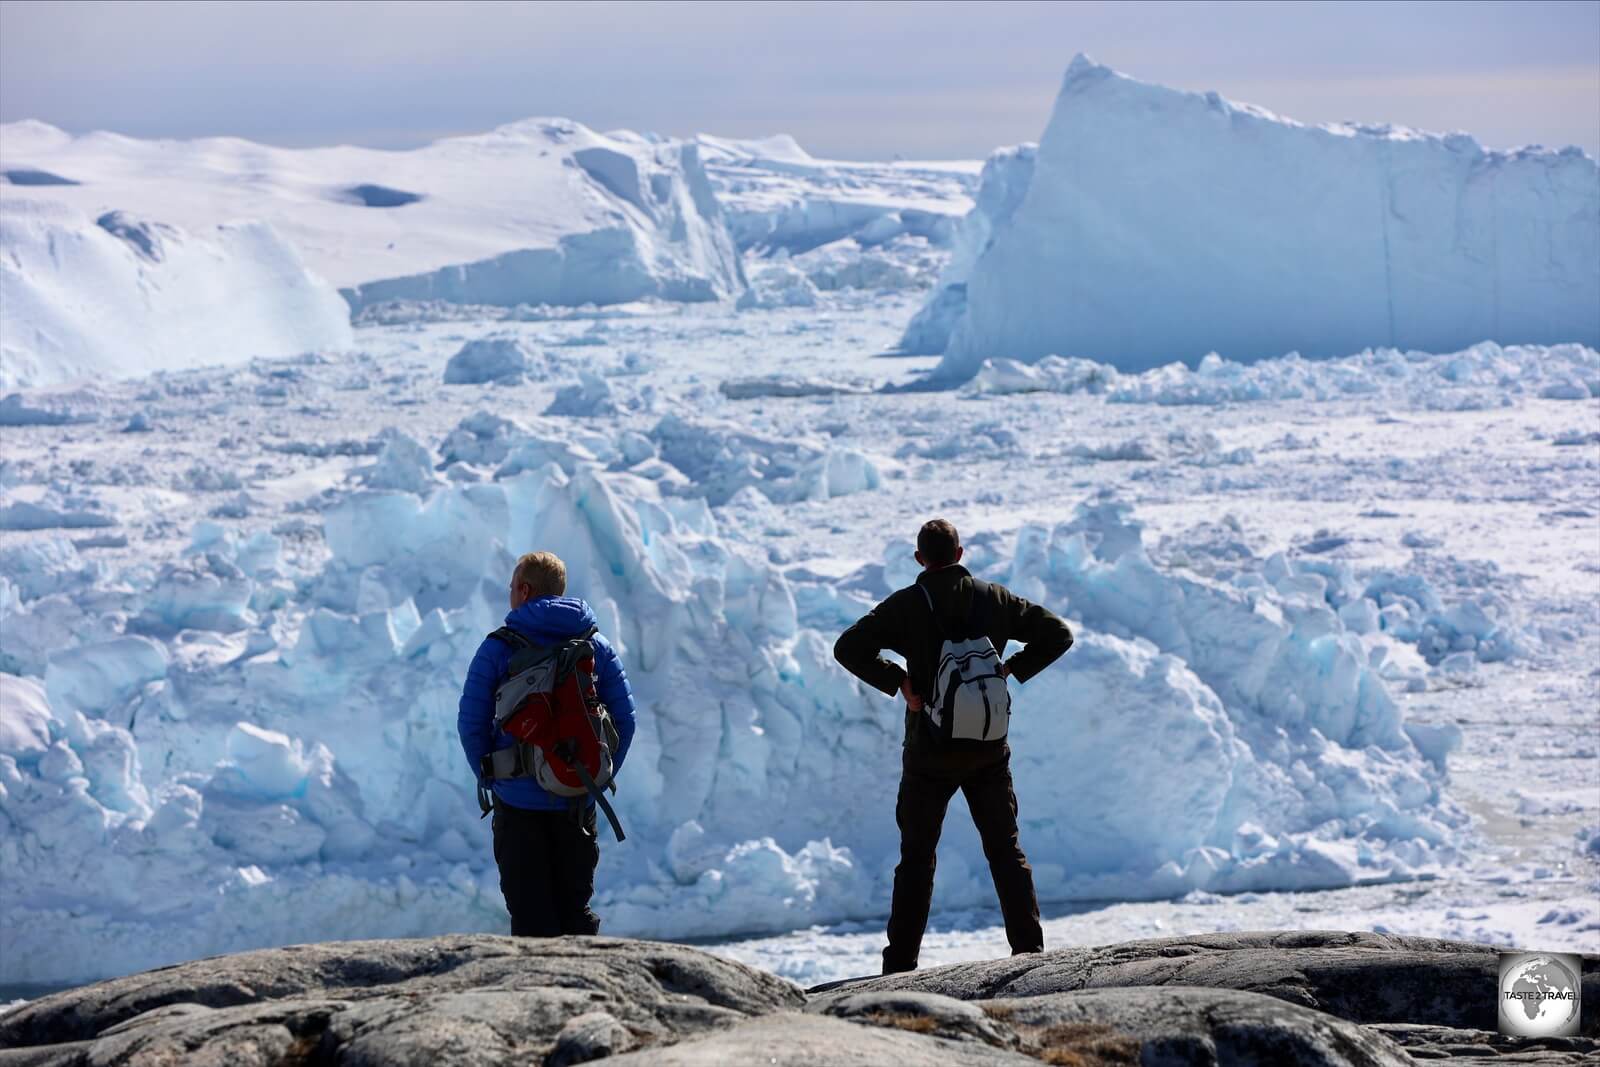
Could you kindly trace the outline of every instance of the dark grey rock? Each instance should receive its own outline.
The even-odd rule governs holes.
[[[1211,934],[1048,953],[848,983],[807,996],[784,980],[682,945],[603,938],[521,939],[467,935],[296,946],[196,961],[54,994],[0,1015],[0,1067],[142,1067],[147,1064],[262,1065],[326,1063],[436,1067],[514,1062],[563,1067],[603,1060],[627,1064],[884,1064],[901,1067],[995,1064],[1298,1064],[1367,1067],[1440,1059],[1562,1064],[1600,1060],[1600,1043],[1590,1038],[1519,1041],[1493,1032],[1495,951],[1489,947],[1381,934]],[[1584,987],[1600,1003],[1591,966]]]
[[[193,1005],[169,1005],[114,1027],[92,1042],[75,1062],[90,1067],[128,1064],[179,1063],[196,1067],[272,1067],[288,1058],[292,1051],[314,1047],[329,1010],[325,1005],[288,1001],[220,1010]]]
[[[1016,1035],[1007,1028],[1000,1026],[978,1005],[936,994],[897,991],[893,992],[868,992],[831,999],[812,1006],[811,1011],[870,1025],[895,1027],[957,1040],[975,1040],[999,1048],[1013,1048],[1019,1043]]]
[[[884,1026],[865,1026],[820,1014],[780,1013],[745,1022],[725,1030],[668,1047],[643,1050],[605,1061],[607,1067],[707,1067],[714,1065],[778,1067],[817,1067],[839,1065],[884,1065],[888,1067],[1040,1067],[1037,1059],[972,1041],[954,1041],[916,1031]]]
[[[801,990],[781,979],[681,945],[602,938],[523,939],[491,936],[449,936],[431,939],[343,942],[265,950],[187,963],[58,993],[0,1016],[0,1049],[42,1051],[55,1045],[66,1057],[40,1062],[106,1065],[151,1062],[266,1064],[336,1049],[340,1064],[490,1064],[513,1058],[542,1058],[552,1052],[667,1044],[754,1016],[803,1007]],[[616,1030],[593,1018],[581,1028],[568,1030],[575,1020],[602,1013],[615,1021]]]
[[[565,1067],[611,1056],[628,1051],[637,1043],[631,1033],[613,1016],[606,1012],[586,1012],[569,1020],[557,1035],[554,1048],[545,1061],[545,1067]]]
[[[1259,994],[1219,989],[1133,987],[1089,990],[980,1002],[981,1009],[1019,1035],[1020,1049],[1048,1062],[1135,1063],[1142,1067],[1293,1064],[1299,1067],[1406,1067],[1412,1061],[1400,1046],[1372,1030]]]
[[[80,1063],[89,1043],[81,1042],[32,1048],[12,1049],[0,1047],[0,1067],[74,1067]]]
[[[1459,1059],[1493,1057],[1497,1063],[1538,1063],[1555,1065],[1589,1063],[1600,1063],[1600,1040],[1584,1037],[1562,1038],[1521,1038],[1502,1035],[1496,1032],[1428,1025],[1427,1024],[1374,1024],[1370,1029],[1382,1034],[1402,1047],[1416,1060]]]
[[[938,993],[965,1000],[1024,997],[1094,988],[1142,986],[1193,986],[1256,992],[1357,1023],[1419,1023],[1491,1031],[1496,1030],[1497,951],[1488,945],[1382,934],[1311,931],[1290,933],[1225,933],[1132,942],[1102,947],[1065,949],[858,981],[812,990],[813,1000],[869,991],[912,990]],[[1583,996],[1590,1003],[1600,1003],[1600,962],[1591,956],[1583,974]],[[1585,1034],[1600,1032],[1600,1013],[1583,1013]]]

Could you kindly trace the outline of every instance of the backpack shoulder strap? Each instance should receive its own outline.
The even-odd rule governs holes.
[[[524,635],[509,626],[502,626],[489,634],[488,638],[498,640],[510,646],[513,650],[533,647],[533,642]]]
[[[489,638],[498,640],[509,647],[510,652],[501,677],[501,682],[525,668],[543,646],[511,627],[504,626],[488,634]]]
[[[582,657],[586,654],[592,657],[594,653],[592,639],[598,631],[597,627],[591,626],[586,631],[564,639],[557,648],[558,676],[564,676],[569,672],[576,669]]]
[[[592,626],[585,631],[560,639],[554,647],[568,647],[583,642],[590,642],[598,632],[598,627]]]

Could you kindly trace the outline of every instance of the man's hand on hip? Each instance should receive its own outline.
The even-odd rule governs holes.
[[[923,708],[923,699],[912,689],[909,677],[903,679],[900,691],[906,701],[909,711],[920,712]]]

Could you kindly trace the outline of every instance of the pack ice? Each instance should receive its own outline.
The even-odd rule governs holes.
[[[315,303],[324,313],[333,302],[308,295],[316,282],[283,263],[285,243],[357,313],[377,303],[400,300],[492,305],[617,303],[649,297],[688,301],[721,299],[744,289],[740,259],[694,144],[654,139],[623,131],[604,136],[565,119],[528,119],[480,135],[442,140],[409,152],[343,147],[291,150],[229,138],[149,142],[102,132],[75,137],[40,122],[10,123],[0,133],[7,203],[15,186],[26,186],[27,194],[99,219],[110,210],[127,219],[120,235],[133,251],[151,258],[164,243],[138,234],[210,234],[234,220],[252,220],[278,235],[277,245],[218,239],[211,271],[161,271],[157,301],[222,317],[261,304]],[[151,271],[62,269],[31,256],[6,282],[28,295],[8,321],[6,373],[12,383],[48,384],[80,373],[138,367],[137,358],[156,353],[145,369],[207,362],[188,348],[171,317],[137,314]],[[248,313],[226,351],[214,345],[215,360],[284,352],[283,326],[256,337]],[[87,311],[131,333],[132,351],[115,336],[60,335]],[[36,214],[32,225],[8,224],[1,249],[27,256],[27,243],[44,240]],[[306,331],[300,350],[324,347],[341,336],[330,327]],[[82,244],[85,224],[54,216]]]
[[[1079,55],[1072,61],[1036,154],[1025,147],[992,157],[948,273],[901,343],[910,351],[946,353],[937,375],[964,381],[989,357],[1031,362],[1048,355],[1089,358],[1135,372],[1179,360],[1192,364],[1211,351],[1241,363],[1298,352],[1307,357],[1338,356],[1377,346],[1449,353],[1479,342],[1600,344],[1600,167],[1580,149],[1488,151],[1467,134],[1435,135],[1392,126],[1304,125],[1210,93],[1182,92],[1133,80]]]
[[[942,263],[971,206],[978,165],[968,161],[897,161],[881,163],[816,159],[786,135],[760,140],[735,140],[701,135],[698,139],[706,167],[736,244],[750,258],[749,286],[736,303],[741,311],[817,306],[822,293],[848,290],[875,293],[925,288]]]
[[[722,531],[707,495],[744,507],[870,489],[874,476],[794,454],[794,443],[707,425],[717,457],[742,448],[741,483],[669,418],[650,436],[564,435],[486,414],[467,419],[435,449],[390,429],[380,436],[377,461],[319,501],[326,552],[291,551],[294,522],[278,534],[201,521],[182,557],[159,566],[94,563],[64,539],[34,538],[7,546],[0,576],[0,813],[7,829],[0,839],[0,981],[66,981],[241,947],[332,938],[502,929],[503,909],[454,729],[460,677],[477,644],[503,613],[504,577],[527,530],[560,556],[623,656],[644,714],[618,803],[630,843],[604,850],[599,907],[611,932],[673,938],[781,930],[884,913],[898,850],[892,811],[901,720],[833,663],[832,637],[906,575],[904,545],[886,545],[884,562],[838,578],[785,570]],[[1019,788],[1031,798],[1028,844],[1044,899],[1164,897],[1191,889],[1312,888],[1408,877],[1451,855],[1465,818],[1440,792],[1450,738],[1410,731],[1358,632],[1380,608],[1422,633],[1438,604],[1414,583],[1366,590],[1348,574],[1275,558],[1241,566],[1229,581],[1175,575],[1150,562],[1136,518],[1116,498],[1091,498],[1058,525],[1026,525],[989,556],[983,574],[1068,611],[1085,634],[1070,666],[1019,690],[1013,740]],[[992,897],[981,849],[971,828],[952,818],[940,856],[940,904],[983,907]]]

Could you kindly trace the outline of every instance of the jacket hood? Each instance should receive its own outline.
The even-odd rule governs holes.
[[[506,625],[534,639],[559,640],[579,635],[596,625],[595,616],[586,602],[579,598],[561,596],[537,598],[508,613],[505,619]]]

